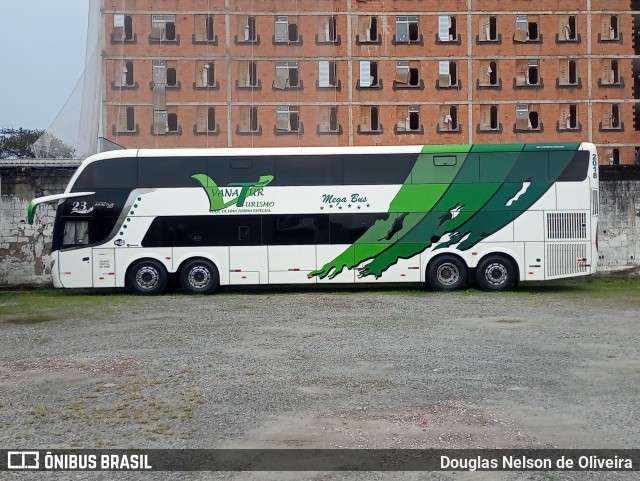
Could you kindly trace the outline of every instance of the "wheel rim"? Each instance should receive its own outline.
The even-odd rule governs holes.
[[[194,288],[198,289],[202,289],[206,287],[210,284],[211,280],[211,274],[209,270],[204,266],[196,266],[190,270],[188,276],[188,281],[190,285]]]
[[[136,274],[136,282],[139,287],[145,290],[150,290],[157,286],[160,280],[160,276],[158,270],[151,266],[144,266],[138,270]]]
[[[442,285],[450,286],[455,285],[459,281],[460,277],[460,272],[458,268],[455,264],[449,263],[442,263],[438,268],[436,272],[437,281]]]
[[[493,263],[488,265],[485,269],[485,278],[490,285],[497,286],[501,286],[507,281],[508,277],[508,270],[503,264],[499,263]]]

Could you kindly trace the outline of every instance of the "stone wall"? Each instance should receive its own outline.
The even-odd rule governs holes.
[[[77,165],[72,161],[42,161],[29,167],[19,164],[7,165],[6,161],[0,167],[0,286],[51,285],[51,279],[49,274],[51,237],[55,207],[54,203],[41,204],[38,208],[35,224],[29,226],[26,221],[28,203],[34,198],[63,192]],[[640,166],[603,167],[601,169],[601,184],[599,230],[599,271],[606,272],[628,270],[640,272]]]

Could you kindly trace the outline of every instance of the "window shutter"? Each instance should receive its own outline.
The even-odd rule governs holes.
[[[406,84],[405,85],[409,83],[409,62],[405,61],[396,61],[396,83]]]
[[[288,42],[289,36],[288,17],[277,17],[275,25],[275,38],[276,42]]]
[[[371,130],[371,106],[362,106],[360,112],[361,126],[361,130],[366,132]]]
[[[518,42],[526,42],[528,35],[528,20],[526,15],[516,15],[516,30],[514,36],[514,40]]]
[[[202,41],[206,40],[206,27],[207,15],[195,15],[195,41]]]
[[[610,17],[606,15],[602,17],[601,22],[601,31],[600,31],[602,39],[607,40],[611,39],[612,35],[611,34],[611,28]]]
[[[559,128],[562,129],[567,129],[568,127],[569,106],[567,105],[561,105],[560,107],[559,124]]]
[[[319,63],[319,87],[331,87],[330,81],[329,66],[329,61],[321,60]]]
[[[450,86],[450,64],[448,60],[439,61],[439,86],[444,87]]]
[[[370,34],[371,16],[360,16],[358,18],[359,32],[359,36],[361,41],[371,41]]]
[[[320,42],[326,42],[330,40],[329,29],[329,17],[323,16],[318,17],[318,37]]]
[[[238,64],[238,85],[245,87],[249,86],[249,61],[239,61]]]
[[[407,130],[409,121],[408,116],[408,107],[404,106],[398,106],[396,109],[396,122],[397,128],[403,130]]]
[[[320,123],[319,127],[321,132],[330,132],[330,118],[331,106],[320,106]]]
[[[250,106],[239,106],[239,132],[250,132]]]
[[[480,128],[483,130],[487,130],[491,129],[490,109],[491,105],[481,105],[480,112]]]
[[[568,65],[568,61],[567,60],[561,59],[559,62],[559,83],[562,84],[568,84],[569,82]]]
[[[451,40],[450,37],[449,30],[451,26],[451,20],[449,16],[444,16],[442,15],[438,17],[439,31],[439,37],[440,41],[447,41]]]
[[[201,105],[197,106],[196,119],[197,132],[207,132],[207,107]]]
[[[602,59],[601,68],[601,78],[602,82],[608,84],[612,83],[612,74],[610,60],[608,59]]]
[[[490,72],[491,74],[489,63],[488,61],[484,61],[482,64],[480,71],[480,85],[489,85],[490,83]]]
[[[113,35],[115,40],[124,40],[125,36],[125,14],[115,14],[113,18]]]
[[[167,118],[167,111],[155,111],[154,114],[154,134],[161,135],[165,135],[168,129]]]
[[[529,106],[526,104],[516,104],[516,129],[521,130],[527,130],[529,123]]]
[[[371,87],[371,76],[370,61],[362,60],[360,63],[360,87]]]

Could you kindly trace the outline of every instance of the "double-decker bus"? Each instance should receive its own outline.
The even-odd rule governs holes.
[[[58,200],[52,240],[52,278],[56,288],[128,287],[141,294],[159,294],[174,277],[189,293],[211,293],[222,285],[423,282],[438,290],[454,290],[475,282],[482,290],[507,290],[522,281],[541,281],[595,273],[597,261],[598,161],[595,146],[589,143],[298,148],[126,150],[98,154],[83,160],[63,194],[33,199],[27,215],[31,224],[38,204]]]

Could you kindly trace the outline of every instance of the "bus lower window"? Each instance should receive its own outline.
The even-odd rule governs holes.
[[[63,237],[63,245],[87,245],[89,242],[89,224],[87,220],[70,220],[65,223]]]

